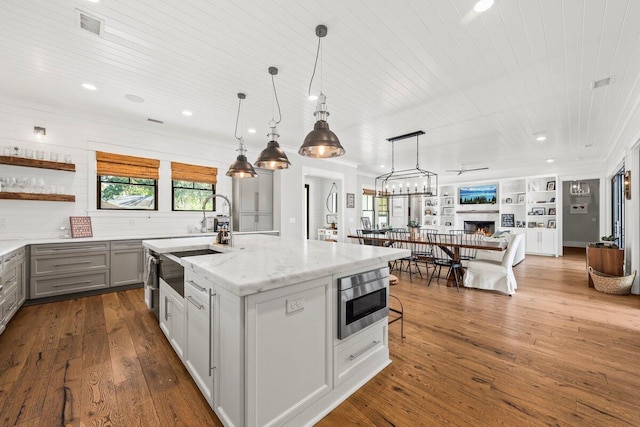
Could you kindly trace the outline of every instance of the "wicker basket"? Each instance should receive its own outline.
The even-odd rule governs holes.
[[[630,293],[635,277],[636,273],[635,269],[630,275],[620,277],[618,276],[612,276],[595,270],[589,265],[589,273],[594,284],[595,289],[603,293],[621,295],[627,295]]]

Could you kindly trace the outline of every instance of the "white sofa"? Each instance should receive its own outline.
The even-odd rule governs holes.
[[[476,260],[484,260],[501,262],[506,251],[500,251],[478,250],[477,253]],[[525,256],[525,233],[522,234],[522,239],[519,239],[518,247],[515,251],[515,255],[512,266],[515,266],[524,260]],[[499,237],[488,237],[485,239],[489,241],[504,240],[510,245],[515,235],[515,234],[511,232],[498,231]]]

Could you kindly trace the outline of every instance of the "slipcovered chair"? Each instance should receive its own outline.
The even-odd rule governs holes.
[[[463,284],[465,287],[499,291],[507,294],[510,296],[517,290],[517,283],[512,268],[513,260],[523,235],[515,235],[506,250],[501,262],[497,261],[481,260],[473,260],[469,261]]]

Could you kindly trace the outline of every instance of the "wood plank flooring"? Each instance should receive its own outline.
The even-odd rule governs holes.
[[[512,297],[487,291],[446,288],[444,279],[428,287],[426,280],[399,274],[400,284],[390,290],[404,302],[406,340],[400,338],[400,322],[390,325],[389,336],[392,364],[321,421],[318,426],[428,426],[435,425],[510,426],[539,425],[590,426],[640,425],[640,296],[608,296],[586,286],[584,250],[567,252],[562,258],[528,256],[514,271],[518,280],[518,293]],[[221,426],[161,332],[156,318],[145,308],[141,289],[120,292],[21,308],[0,338],[0,426]]]

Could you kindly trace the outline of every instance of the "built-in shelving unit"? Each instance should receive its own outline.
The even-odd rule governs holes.
[[[444,185],[439,188],[439,196],[424,196],[423,201],[422,223],[423,228],[436,228],[445,233],[454,228],[462,229],[464,221],[469,219],[495,221],[496,230],[509,230],[514,233],[526,234],[526,251],[531,254],[550,255],[558,256],[560,249],[558,223],[559,213],[557,209],[558,201],[557,176],[547,176],[525,177],[499,180],[498,202],[493,205],[478,205],[478,209],[467,209],[457,203],[458,185]]]
[[[75,172],[75,164],[71,163],[57,162],[11,156],[0,156],[0,164],[25,167]],[[29,193],[25,192],[0,192],[0,200],[23,200],[46,201],[75,202],[75,195],[59,194]]]

